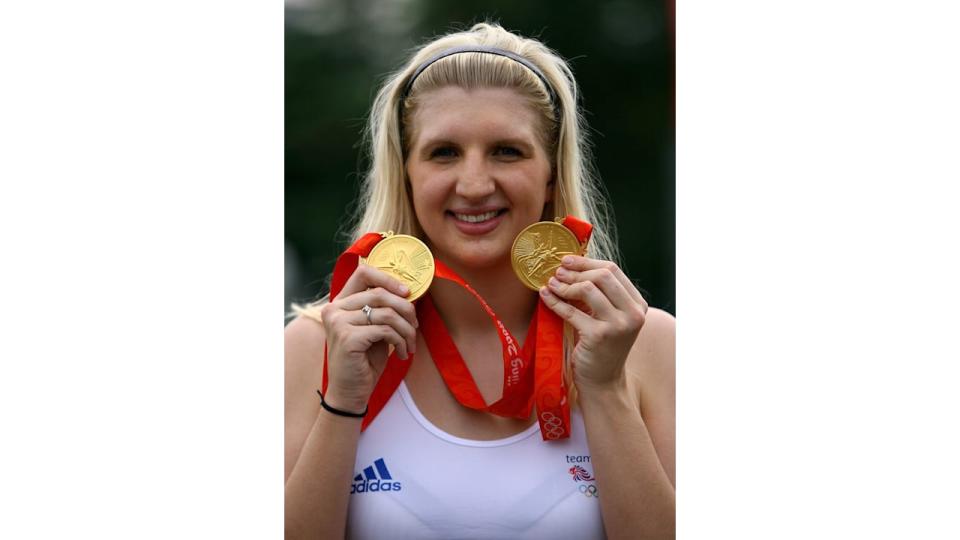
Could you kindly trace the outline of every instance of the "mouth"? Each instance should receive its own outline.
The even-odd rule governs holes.
[[[506,212],[506,209],[502,209],[498,210],[493,210],[481,213],[470,213],[448,212],[451,214],[458,220],[470,223],[480,223],[494,218]]]
[[[453,222],[462,233],[473,235],[484,234],[494,229],[502,221],[502,217],[509,211],[505,208],[498,209],[486,209],[459,211],[448,210],[446,214]]]

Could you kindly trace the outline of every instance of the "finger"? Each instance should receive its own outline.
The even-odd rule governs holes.
[[[380,287],[404,298],[410,293],[409,288],[398,280],[387,273],[381,270],[362,264],[361,263],[347,281],[343,288],[338,295],[338,298],[360,292],[370,288]]]
[[[590,316],[565,301],[552,292],[548,287],[542,287],[539,291],[545,305],[563,319],[571,324],[579,333],[583,333],[589,326],[596,323]]]
[[[602,292],[616,309],[623,310],[634,308],[637,303],[625,288],[622,283],[609,268],[598,268],[579,272],[560,267],[556,270],[556,278],[564,283],[571,284],[588,281],[594,283]]]
[[[408,352],[406,340],[394,329],[387,325],[365,325],[354,327],[354,337],[357,341],[356,344],[357,348],[356,352],[365,352],[376,343],[381,342],[385,342],[391,345],[396,349],[398,357],[402,359],[408,359]]]
[[[416,330],[408,320],[389,307],[378,307],[371,309],[369,318],[362,310],[350,311],[344,312],[349,314],[347,321],[350,324],[355,326],[380,325],[385,325],[392,328],[405,339],[408,351],[412,354],[416,352]]]
[[[572,284],[562,282],[554,277],[550,277],[547,285],[550,291],[566,301],[575,300],[583,302],[590,310],[595,317],[601,320],[610,321],[616,319],[617,311],[603,292],[592,281],[583,281]]]
[[[601,268],[606,268],[611,271],[634,301],[642,305],[644,313],[648,306],[646,301],[637,289],[632,282],[616,264],[610,261],[600,260],[577,256],[569,255],[564,257],[561,262],[561,267],[575,271],[586,271]]]
[[[382,287],[378,287],[349,295],[345,297],[341,295],[336,302],[339,308],[348,311],[360,310],[365,304],[374,308],[381,307],[389,307],[405,318],[414,328],[418,327],[415,305],[405,299]]]

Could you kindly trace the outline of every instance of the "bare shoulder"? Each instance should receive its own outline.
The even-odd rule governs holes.
[[[661,310],[652,308],[647,311],[644,323],[627,360],[626,369],[633,387],[639,408],[661,463],[671,482],[675,485],[675,397],[676,393],[675,352],[675,320],[673,316]]]
[[[628,358],[626,367],[628,371],[638,376],[643,380],[648,380],[652,378],[658,380],[668,379],[672,382],[674,378],[675,364],[675,334],[676,320],[671,314],[656,308],[651,308],[647,311],[644,323]]]
[[[296,395],[301,394],[304,389],[319,385],[322,371],[322,366],[325,342],[325,332],[321,323],[311,318],[301,315],[286,325],[284,332],[285,384],[287,392]]]
[[[644,324],[628,356],[625,367],[633,393],[645,418],[649,420],[656,416],[663,421],[672,421],[675,405],[676,369],[675,352],[675,318],[668,313],[651,307],[647,312]]]
[[[284,332],[285,353],[288,357],[292,354],[298,355],[302,353],[310,353],[318,350],[322,353],[325,337],[325,333],[322,324],[317,320],[301,315],[300,315],[286,325]]]
[[[285,478],[289,477],[291,471],[298,458],[301,449],[319,410],[319,403],[315,391],[321,385],[325,336],[322,324],[316,320],[303,316],[298,316],[284,328],[285,364],[284,408],[285,420]]]

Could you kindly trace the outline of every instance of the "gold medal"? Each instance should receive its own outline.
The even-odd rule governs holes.
[[[569,255],[583,255],[585,249],[570,230],[558,222],[538,222],[527,227],[519,233],[513,244],[511,252],[511,260],[514,271],[522,283],[533,290],[538,290],[543,287],[561,264],[562,257]]]
[[[366,258],[361,258],[361,262],[386,272],[400,281],[410,289],[410,294],[405,298],[412,302],[422,296],[428,289],[433,279],[435,268],[433,256],[429,249],[421,240],[409,235],[397,234],[389,231],[383,235],[384,239],[377,243]]]

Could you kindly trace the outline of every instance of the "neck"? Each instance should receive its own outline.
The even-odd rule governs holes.
[[[522,342],[535,311],[538,298],[537,293],[527,288],[520,282],[508,262],[488,268],[478,269],[463,268],[447,264],[452,269],[475,290],[479,293],[511,333]],[[474,297],[460,286],[446,280],[435,280],[429,291],[452,336],[473,328],[491,328],[489,317]]]

